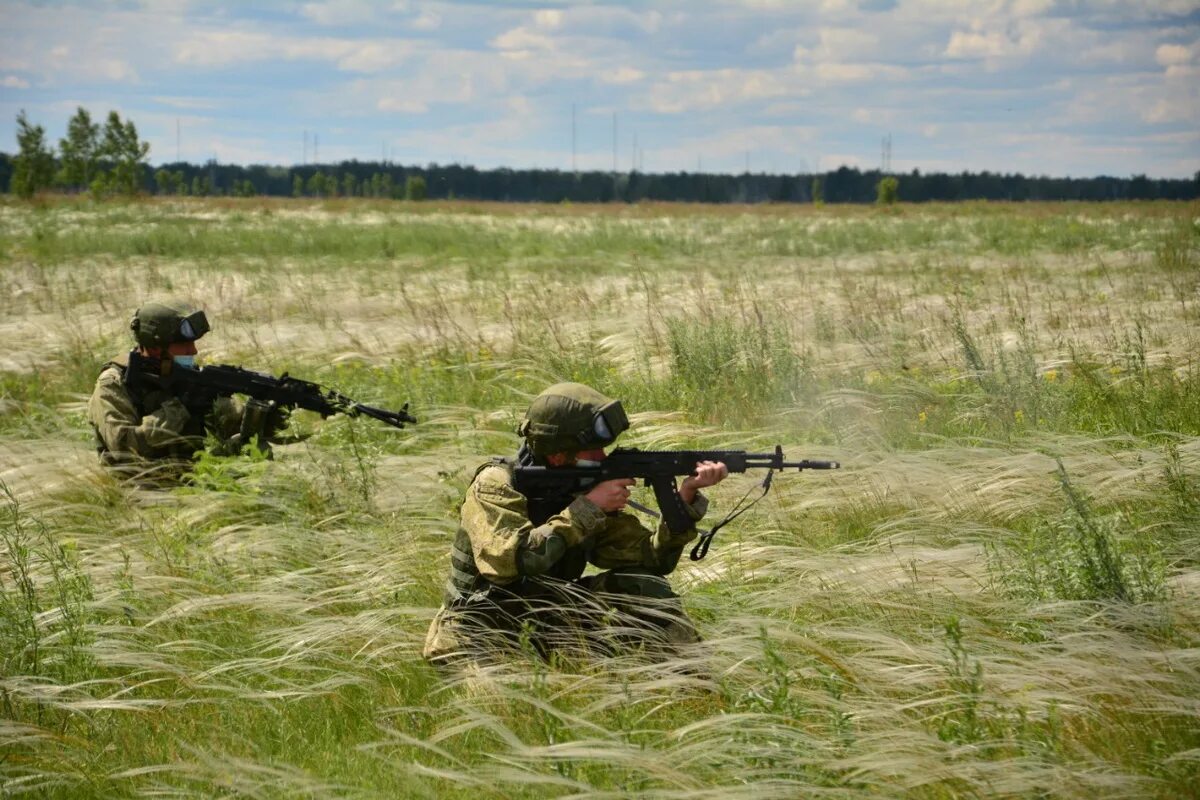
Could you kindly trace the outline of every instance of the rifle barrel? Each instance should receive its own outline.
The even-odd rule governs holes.
[[[391,411],[357,403],[349,409],[354,413],[359,413],[398,428],[403,428],[406,422],[412,424],[418,421],[407,412],[407,405],[398,411]]]
[[[804,460],[796,462],[777,460],[772,456],[765,456],[751,455],[746,457],[746,468],[751,469],[769,469],[782,470],[793,469],[800,470],[811,469],[815,470],[840,469],[840,462],[828,460]]]

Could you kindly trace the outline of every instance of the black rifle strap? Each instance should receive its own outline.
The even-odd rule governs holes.
[[[723,527],[750,509],[765,497],[772,485],[774,471],[769,469],[761,484],[748,490],[728,514],[709,530],[700,532],[700,536],[690,553],[690,560],[695,561],[700,561],[706,556],[714,536]],[[662,515],[654,510],[634,501],[630,500],[626,504],[637,510],[659,519]],[[761,488],[762,493],[749,504],[743,505],[756,488]]]

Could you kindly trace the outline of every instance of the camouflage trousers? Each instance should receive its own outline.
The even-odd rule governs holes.
[[[518,586],[496,587],[463,601],[444,605],[435,616],[426,638],[424,657],[436,664],[450,666],[463,662],[493,662],[520,650],[548,659],[555,654],[580,657],[601,657],[638,650],[652,656],[668,657],[680,645],[698,642],[701,638],[666,579],[647,570],[625,568],[567,581],[543,578],[522,580]]]

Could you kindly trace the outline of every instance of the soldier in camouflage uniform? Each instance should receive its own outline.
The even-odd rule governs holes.
[[[128,354],[123,354],[107,364],[99,376],[88,406],[89,418],[93,426],[97,450],[102,463],[131,475],[144,473],[150,467],[174,468],[186,464],[205,444],[206,435],[212,432],[221,443],[219,451],[224,454],[237,453],[254,435],[265,449],[268,438],[286,424],[286,413],[273,405],[252,399],[244,403],[232,398],[219,398],[205,418],[191,414],[180,399],[146,381],[133,385],[127,380]],[[195,342],[210,330],[204,312],[179,303],[148,302],[136,311],[129,325],[141,355],[169,360],[192,367],[197,350]]]
[[[685,545],[697,536],[696,528],[674,535],[662,523],[653,531],[625,511],[633,479],[605,481],[582,493],[532,502],[514,488],[512,469],[517,462],[554,467],[592,464],[604,458],[604,449],[629,425],[620,404],[579,383],[553,385],[533,401],[519,430],[526,441],[516,459],[496,459],[478,468],[461,507],[461,521],[454,543],[444,601],[428,632],[424,656],[438,665],[484,660],[510,646],[530,646],[544,657],[564,647],[584,651],[631,643],[662,648],[698,641],[698,635],[665,577],[675,569]],[[723,463],[706,462],[678,488],[695,521],[704,515],[708,503],[697,489],[720,482],[728,473]],[[589,563],[606,571],[584,576]]]

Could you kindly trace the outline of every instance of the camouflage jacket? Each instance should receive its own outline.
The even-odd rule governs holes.
[[[564,503],[565,507],[539,523],[530,519],[527,499],[514,488],[512,475],[507,465],[494,463],[481,468],[468,490],[461,508],[460,526],[451,555],[451,575],[446,588],[446,601],[452,604],[485,592],[494,584],[516,592],[522,582],[544,576],[569,581],[579,579],[589,563],[603,569],[640,568],[663,576],[675,570],[684,547],[698,535],[694,527],[682,534],[672,534],[663,523],[650,531],[636,516],[623,512],[608,514],[581,495]],[[707,510],[707,500],[699,494],[689,509],[694,519],[699,520]]]
[[[102,462],[110,465],[147,460],[172,459],[187,460],[203,447],[206,434],[210,432],[222,439],[228,439],[239,431],[244,405],[231,398],[221,398],[214,404],[213,413],[204,418],[192,416],[178,398],[162,390],[152,388],[132,394],[125,381],[126,354],[109,363],[99,376],[88,404],[88,414],[94,430],[96,446]]]

